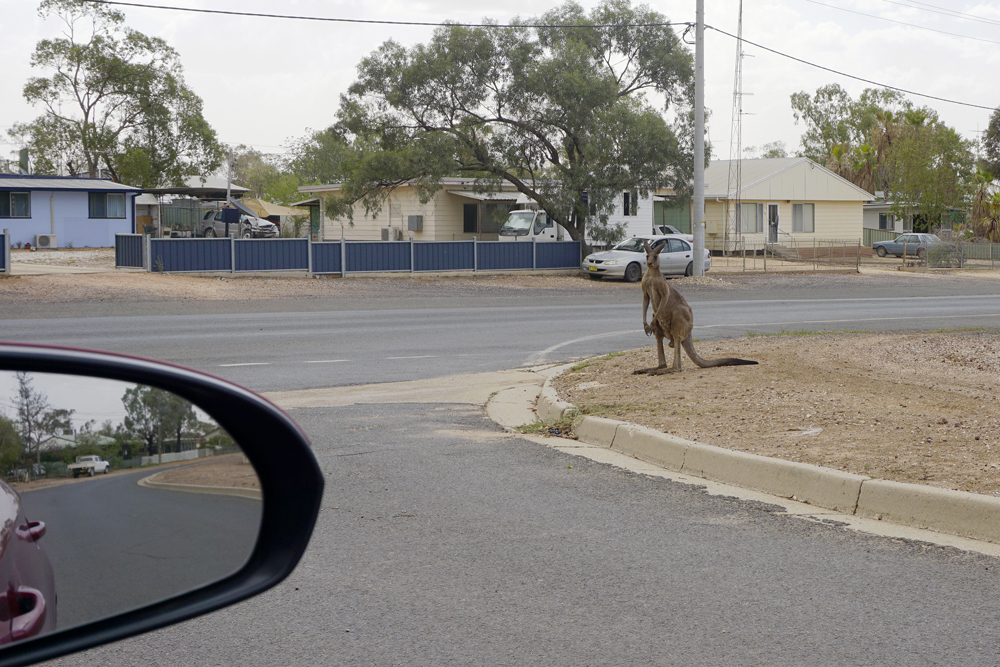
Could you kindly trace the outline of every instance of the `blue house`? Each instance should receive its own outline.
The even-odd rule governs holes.
[[[37,247],[114,247],[116,233],[135,233],[135,197],[141,193],[141,189],[101,179],[49,176],[0,174],[0,230],[9,229],[12,244],[29,243]]]

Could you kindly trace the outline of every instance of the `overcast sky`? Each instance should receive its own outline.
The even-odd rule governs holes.
[[[216,15],[125,7],[128,24],[139,31],[165,39],[180,55],[188,85],[204,100],[204,114],[223,142],[252,145],[264,153],[282,153],[289,140],[333,123],[339,96],[355,78],[358,61],[390,37],[406,45],[428,41],[432,27],[349,24]],[[743,37],[767,47],[841,72],[925,94],[991,108],[1000,105],[1000,3],[945,0],[745,0],[743,8]],[[535,16],[557,5],[521,0],[491,3],[444,0],[363,2],[358,0],[144,0],[147,4],[358,19],[431,22],[478,22],[485,17],[504,22],[515,16]],[[799,147],[803,126],[794,124],[789,95],[837,82],[856,98],[867,84],[809,66],[747,45],[743,69],[744,112],[742,134],[744,147],[780,140],[793,152]],[[5,39],[0,40],[0,139],[3,156],[16,148],[5,133],[14,122],[31,120],[42,112],[27,105],[19,92],[33,72],[28,62],[37,40],[58,36],[60,23],[38,18],[33,0],[0,0]],[[706,104],[711,114],[709,128],[716,158],[729,158],[736,54],[736,40],[708,29],[706,33]],[[944,121],[972,140],[987,126],[991,111],[911,96],[912,101],[936,109]],[[706,0],[706,24],[736,34],[739,0]],[[695,0],[661,0],[649,4],[673,21],[695,21]],[[595,0],[582,0],[588,9]]]

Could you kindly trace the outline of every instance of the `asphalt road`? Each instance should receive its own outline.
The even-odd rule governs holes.
[[[863,535],[777,514],[770,506],[705,495],[701,490],[565,455],[499,431],[479,410],[457,405],[386,404],[292,411],[314,444],[328,483],[317,528],[305,557],[288,581],[263,596],[200,619],[56,662],[61,665],[203,664],[281,665],[689,665],[996,664],[1000,584],[995,559],[924,544]],[[637,291],[632,287],[562,299],[543,293],[491,300],[460,294],[344,302],[268,302],[266,306],[230,304],[173,304],[152,312],[150,304],[103,305],[91,314],[74,305],[53,316],[21,312],[0,322],[0,339],[71,344],[151,356],[201,368],[263,391],[428,378],[565,360],[651,344],[642,333]],[[692,290],[686,294],[695,310],[697,339],[725,338],[753,331],[929,329],[1000,325],[1000,298],[996,283],[930,282],[876,286],[833,277],[801,287],[790,280],[760,291]]]
[[[386,299],[381,309],[239,314],[205,314],[135,317],[120,316],[46,319],[11,319],[0,322],[0,340],[66,345],[114,351],[165,360],[216,374],[260,392],[424,379],[466,373],[491,371],[574,359],[651,345],[642,330],[640,302],[575,305],[534,305],[529,298],[519,306],[405,309]],[[844,331],[1000,327],[1000,295],[869,297],[862,293],[822,299],[793,293],[781,299],[738,298],[731,291],[723,301],[713,292],[698,292],[688,297],[695,314],[695,339],[708,340],[786,331]]]
[[[774,513],[772,506],[705,494],[699,488],[635,474],[554,451],[503,433],[474,407],[410,404],[298,410],[292,413],[311,435],[328,483],[317,528],[303,561],[286,583],[260,597],[200,619],[57,662],[61,665],[183,664],[188,665],[567,665],[996,665],[998,647],[1000,577],[997,560],[920,543],[873,537]]]
[[[132,474],[101,476],[23,493],[23,509],[29,520],[46,522],[47,533],[39,542],[52,563],[57,595],[57,628],[66,628],[134,608],[210,583],[236,571],[249,557],[260,526],[261,501],[243,498],[162,490],[139,486],[137,481],[156,472],[148,469]]]

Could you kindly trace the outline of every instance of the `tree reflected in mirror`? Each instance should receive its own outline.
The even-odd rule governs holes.
[[[262,505],[258,477],[232,438],[201,408],[176,395],[153,387],[93,378],[53,374],[0,372],[0,527],[0,621],[0,645],[83,624],[143,606],[207,585],[238,571],[252,551],[260,524]]]

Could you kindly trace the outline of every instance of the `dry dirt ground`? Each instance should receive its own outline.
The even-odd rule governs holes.
[[[193,485],[260,489],[259,480],[252,466],[241,454],[234,454],[210,459],[205,461],[172,468],[156,474],[154,481],[160,483],[188,484]]]
[[[876,333],[760,336],[694,344],[703,358],[732,356],[759,361],[759,365],[699,369],[684,355],[681,373],[652,376],[631,374],[634,369],[656,366],[655,341],[650,347],[581,363],[552,382],[559,395],[587,414],[627,421],[706,444],[887,479],[1000,496],[1000,331],[985,330],[925,333]]]

